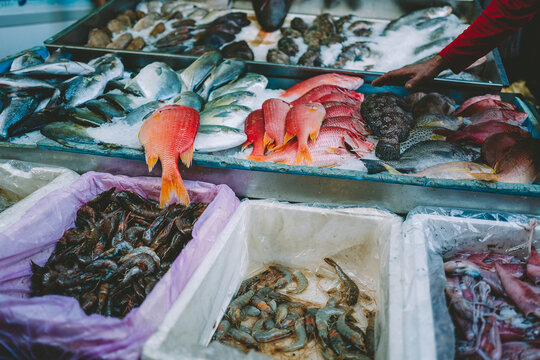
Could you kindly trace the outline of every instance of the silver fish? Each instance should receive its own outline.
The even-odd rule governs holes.
[[[96,127],[100,126],[105,123],[110,122],[103,114],[97,113],[85,107],[76,107],[78,108],[73,108],[68,111],[69,116],[70,120],[74,122],[83,126],[90,127]]]
[[[109,121],[116,117],[121,117],[125,115],[124,111],[115,106],[111,104],[105,99],[94,99],[85,103],[84,106],[95,113],[99,114]]]
[[[368,169],[368,173],[375,173],[387,170],[383,164],[386,164],[398,171],[408,173],[415,173],[424,170],[433,166],[453,161],[472,161],[480,156],[477,151],[461,146],[460,144],[443,141],[428,140],[415,144],[401,155],[400,160],[393,161],[367,160],[362,160]]]
[[[442,37],[444,38],[437,39],[431,42],[422,45],[414,49],[414,54],[417,55],[423,52],[428,50],[432,50],[432,52],[437,52],[442,49],[451,42],[455,38],[453,37]]]
[[[37,54],[32,52],[28,52],[14,59],[11,65],[9,70],[10,72],[15,71],[26,68],[27,67],[38,65],[44,62],[44,60]]]
[[[257,89],[264,89],[268,83],[268,79],[264,76],[259,74],[253,73],[246,73],[244,76],[233,82],[229,84],[223,86],[217,89],[210,94],[209,101],[219,97],[231,92],[242,91],[247,91],[256,92]]]
[[[109,81],[122,77],[124,70],[124,66],[120,58],[113,54],[108,54],[91,60],[88,64],[94,68],[96,74],[100,74],[104,76]]]
[[[104,143],[90,136],[87,132],[86,127],[70,122],[54,122],[47,125],[40,130],[41,133],[48,138],[53,140],[67,147],[75,147],[79,144],[94,145],[99,145],[106,148],[120,148],[117,145]]]
[[[73,61],[58,61],[60,62],[48,63],[48,62],[31,66],[13,71],[10,73],[21,75],[82,75],[89,74],[94,72],[94,68],[86,63]]]
[[[385,28],[384,32],[389,31],[395,31],[404,26],[412,26],[427,20],[439,17],[447,16],[451,14],[453,10],[451,6],[442,6],[440,7],[432,7],[411,12],[400,17],[390,22]]]
[[[201,92],[201,97],[208,100],[208,95],[212,90],[237,79],[244,71],[245,67],[244,61],[231,59],[227,59],[217,66],[210,74],[203,84]]]
[[[191,91],[185,91],[187,92],[183,92],[177,96],[172,100],[172,103],[176,105],[181,105],[190,107],[200,112],[203,106],[203,104],[204,100],[197,94]]]
[[[445,140],[445,136],[438,135],[433,131],[444,129],[440,127],[434,127],[428,126],[430,127],[420,127],[412,129],[408,137],[405,141],[400,143],[400,152],[401,154],[416,144],[424,141],[431,140]]]
[[[200,113],[200,125],[216,125],[230,127],[239,129],[243,127],[244,122],[247,116],[252,110],[248,107],[236,105],[228,105],[226,106],[216,107],[204,111]]]
[[[201,125],[198,130],[194,143],[194,149],[198,152],[212,152],[230,149],[241,145],[248,139],[243,130],[223,126],[207,125]]]
[[[45,89],[54,89],[54,86],[44,81],[30,78],[31,77],[20,76],[8,74],[0,75],[0,87],[1,87],[13,90],[36,89],[40,88]]]
[[[181,92],[182,86],[179,77],[167,64],[160,62],[155,62],[146,66],[130,81],[126,87],[140,89],[144,96],[153,100],[166,100]]]
[[[416,126],[417,128],[426,126],[431,127],[439,127],[451,130],[458,130],[464,123],[464,118],[456,116],[444,114],[428,114],[421,116],[415,120]]]
[[[9,101],[3,110],[0,114],[0,139],[6,139],[11,135],[10,128],[29,116],[35,111],[40,102],[36,96],[19,96],[15,95],[8,100]]]
[[[124,110],[125,112],[129,112],[133,110],[137,107],[136,103],[131,96],[123,94],[111,93],[106,93],[101,97],[106,100],[111,104],[115,106],[120,109]]]
[[[156,110],[164,104],[160,101],[152,101],[140,106],[119,120],[124,122],[129,125],[132,125],[145,120],[149,116]]]
[[[219,106],[232,105],[241,105],[248,106],[257,98],[253,92],[245,91],[237,91],[235,92],[229,93],[219,97],[205,104],[205,109],[208,109]]]
[[[222,55],[217,51],[211,51],[206,53],[193,62],[193,63],[181,72],[180,77],[184,85],[184,91],[193,91],[197,90],[198,86],[206,79],[212,70],[219,62],[222,58]]]
[[[106,86],[108,81],[106,77],[102,75],[93,75],[89,76],[77,76],[67,81],[61,85],[62,95],[59,100],[67,107],[75,107],[95,98],[102,94]]]

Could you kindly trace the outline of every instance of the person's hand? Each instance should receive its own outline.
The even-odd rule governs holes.
[[[409,90],[412,89],[422,82],[433,79],[442,71],[449,68],[448,63],[439,55],[437,55],[432,58],[423,62],[417,64],[409,65],[399,69],[391,71],[379,77],[372,82],[372,86],[395,85],[405,82],[405,88]]]

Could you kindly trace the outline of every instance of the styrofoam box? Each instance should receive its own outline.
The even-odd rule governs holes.
[[[540,218],[526,215],[439,208],[420,207],[412,210],[403,225],[403,284],[401,288],[405,290],[401,297],[406,305],[403,312],[403,331],[407,336],[407,344],[404,348],[403,358],[414,359],[453,360],[455,342],[453,325],[447,307],[444,292],[446,281],[443,265],[443,261],[461,251],[483,252],[488,251],[516,256],[523,259],[527,258],[531,241],[536,248],[540,248]]]
[[[207,348],[215,329],[241,282],[247,277],[271,263],[278,263],[286,266],[303,269],[313,273],[324,270],[323,257],[333,257],[362,288],[367,288],[375,298],[376,318],[375,334],[377,359],[400,359],[403,352],[401,325],[402,302],[401,275],[401,218],[384,210],[369,208],[338,208],[288,204],[265,200],[257,201],[246,200],[242,203],[235,213],[206,258],[157,330],[144,346],[142,359],[212,359],[237,358],[242,355],[236,351],[227,355],[228,347],[219,347],[217,352],[209,352]],[[299,297],[324,304],[326,297],[321,298],[316,281],[310,281],[310,285]],[[310,353],[296,353],[295,358],[321,358],[312,348]],[[249,357],[256,358],[261,356],[251,351]]]

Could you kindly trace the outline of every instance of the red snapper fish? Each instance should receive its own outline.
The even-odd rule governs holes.
[[[325,108],[326,112],[326,116],[330,118],[332,117],[345,116],[349,116],[361,121],[363,121],[360,111],[358,109],[348,105],[337,105],[331,107]]]
[[[138,137],[145,150],[146,161],[150,172],[159,159],[162,167],[162,183],[160,197],[160,204],[162,208],[170,201],[173,191],[183,205],[187,205],[190,201],[178,168],[178,156],[188,168],[191,164],[193,155],[193,143],[199,127],[200,119],[199,114],[194,108],[178,105],[167,105],[155,111],[150,117],[145,120],[140,129]]]
[[[469,118],[472,124],[478,124],[483,123],[489,121],[496,121],[505,122],[512,125],[521,126],[529,114],[513,110],[498,108],[489,108],[474,115]]]
[[[501,133],[514,133],[522,135],[526,137],[531,135],[526,131],[517,126],[511,125],[507,123],[498,121],[488,121],[477,124],[470,125],[461,130],[455,130],[457,131],[443,129],[434,131],[435,134],[446,136],[446,141],[455,142],[465,140],[473,141],[473,142],[481,144],[491,135]]]
[[[364,82],[362,78],[354,76],[351,76],[334,73],[329,73],[316,76],[301,82],[295,85],[289,89],[282,92],[281,96],[291,101],[295,100],[305,94],[309,91],[321,85],[336,85],[349,90],[355,90],[361,86]]]
[[[312,89],[305,94],[299,98],[290,103],[293,105],[298,105],[303,103],[316,102],[323,102],[322,98],[328,95],[335,94],[340,94],[345,97],[349,97],[357,100],[362,103],[364,96],[362,93],[358,93],[335,85],[322,85]],[[329,101],[328,99],[323,101]]]
[[[352,148],[352,150],[357,156],[361,157],[373,149],[374,144],[363,137],[355,133],[342,128],[332,127],[322,127],[316,142],[310,142],[308,145],[314,166],[332,167],[340,165],[347,160],[356,157],[352,153],[347,150],[347,147]],[[292,165],[296,164],[296,158],[297,146],[296,142],[290,142],[279,152],[274,152],[268,155],[251,158],[252,160],[277,162]]]
[[[481,157],[484,162],[488,165],[493,167],[500,160],[519,142],[530,136],[530,133],[526,138],[522,134],[516,133],[500,133],[489,136],[482,144],[481,151]]]
[[[308,146],[308,138],[315,142],[326,114],[324,107],[318,103],[307,103],[293,106],[287,115],[286,122],[286,132],[285,143],[296,136],[297,140],[297,153],[296,164],[300,164],[304,158],[309,164],[313,163]]]
[[[260,155],[264,155],[265,148],[264,141],[265,127],[263,113],[263,109],[258,109],[249,114],[244,124],[244,130],[248,140],[244,144],[242,150],[246,148],[249,144],[253,144],[253,150],[251,154],[256,156]]]
[[[484,95],[473,97],[465,101],[465,102],[452,114],[456,116],[459,115],[464,111],[470,106],[477,102],[487,99],[498,100],[496,101],[501,101],[501,99],[500,95],[487,94],[485,95]]]
[[[338,116],[340,117],[325,118],[324,123],[323,121],[322,127],[337,127],[346,129],[357,133],[364,136],[368,136],[369,132],[365,127],[363,123],[352,117],[348,116]]]
[[[277,147],[283,146],[286,130],[286,116],[290,109],[290,104],[280,99],[268,99],[263,103],[262,107],[265,131],[264,140],[264,146],[266,146],[273,143]]]
[[[516,107],[509,103],[489,98],[487,98],[476,102],[472,104],[465,109],[460,112],[458,116],[468,117],[472,116],[483,111],[491,108],[495,108],[511,110],[515,111]]]
[[[328,102],[337,102],[344,103],[348,105],[353,106],[357,108],[360,108],[364,98],[363,94],[354,92],[353,94],[349,94],[341,92],[336,92],[323,96],[316,101],[321,103]],[[359,97],[357,94],[363,95]]]

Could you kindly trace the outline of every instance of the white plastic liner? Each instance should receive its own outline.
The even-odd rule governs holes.
[[[246,201],[242,203],[222,233],[219,239],[157,330],[144,346],[142,359],[212,359],[267,358],[253,351],[246,355],[220,344],[212,343],[211,347],[206,348],[224,312],[244,278],[265,265],[274,262],[293,267],[315,271],[323,262],[324,257],[332,257],[345,269],[355,269],[348,272],[356,282],[371,289],[377,300],[376,331],[376,359],[399,359],[403,351],[401,324],[402,299],[400,259],[401,230],[402,218],[385,211],[371,208],[332,208],[289,204],[270,201]],[[315,285],[311,283],[305,294],[309,293]],[[311,354],[309,358],[316,358],[320,355]]]
[[[15,160],[0,160],[0,195],[9,200],[21,199],[0,213],[0,233],[14,223],[20,218],[38,201],[47,194],[57,189],[67,186],[80,176],[78,174],[66,168],[45,165]]]
[[[443,265],[443,261],[462,251],[489,251],[516,256],[523,259],[528,258],[531,233],[531,220],[535,220],[537,224],[532,234],[532,245],[540,249],[540,217],[526,215],[428,207],[419,207],[410,212],[403,226],[403,288],[407,291],[403,294],[405,307],[403,314],[403,330],[407,337],[408,346],[404,347],[403,359],[426,359],[453,360],[455,352],[454,328],[447,307],[444,292],[446,281]]]

